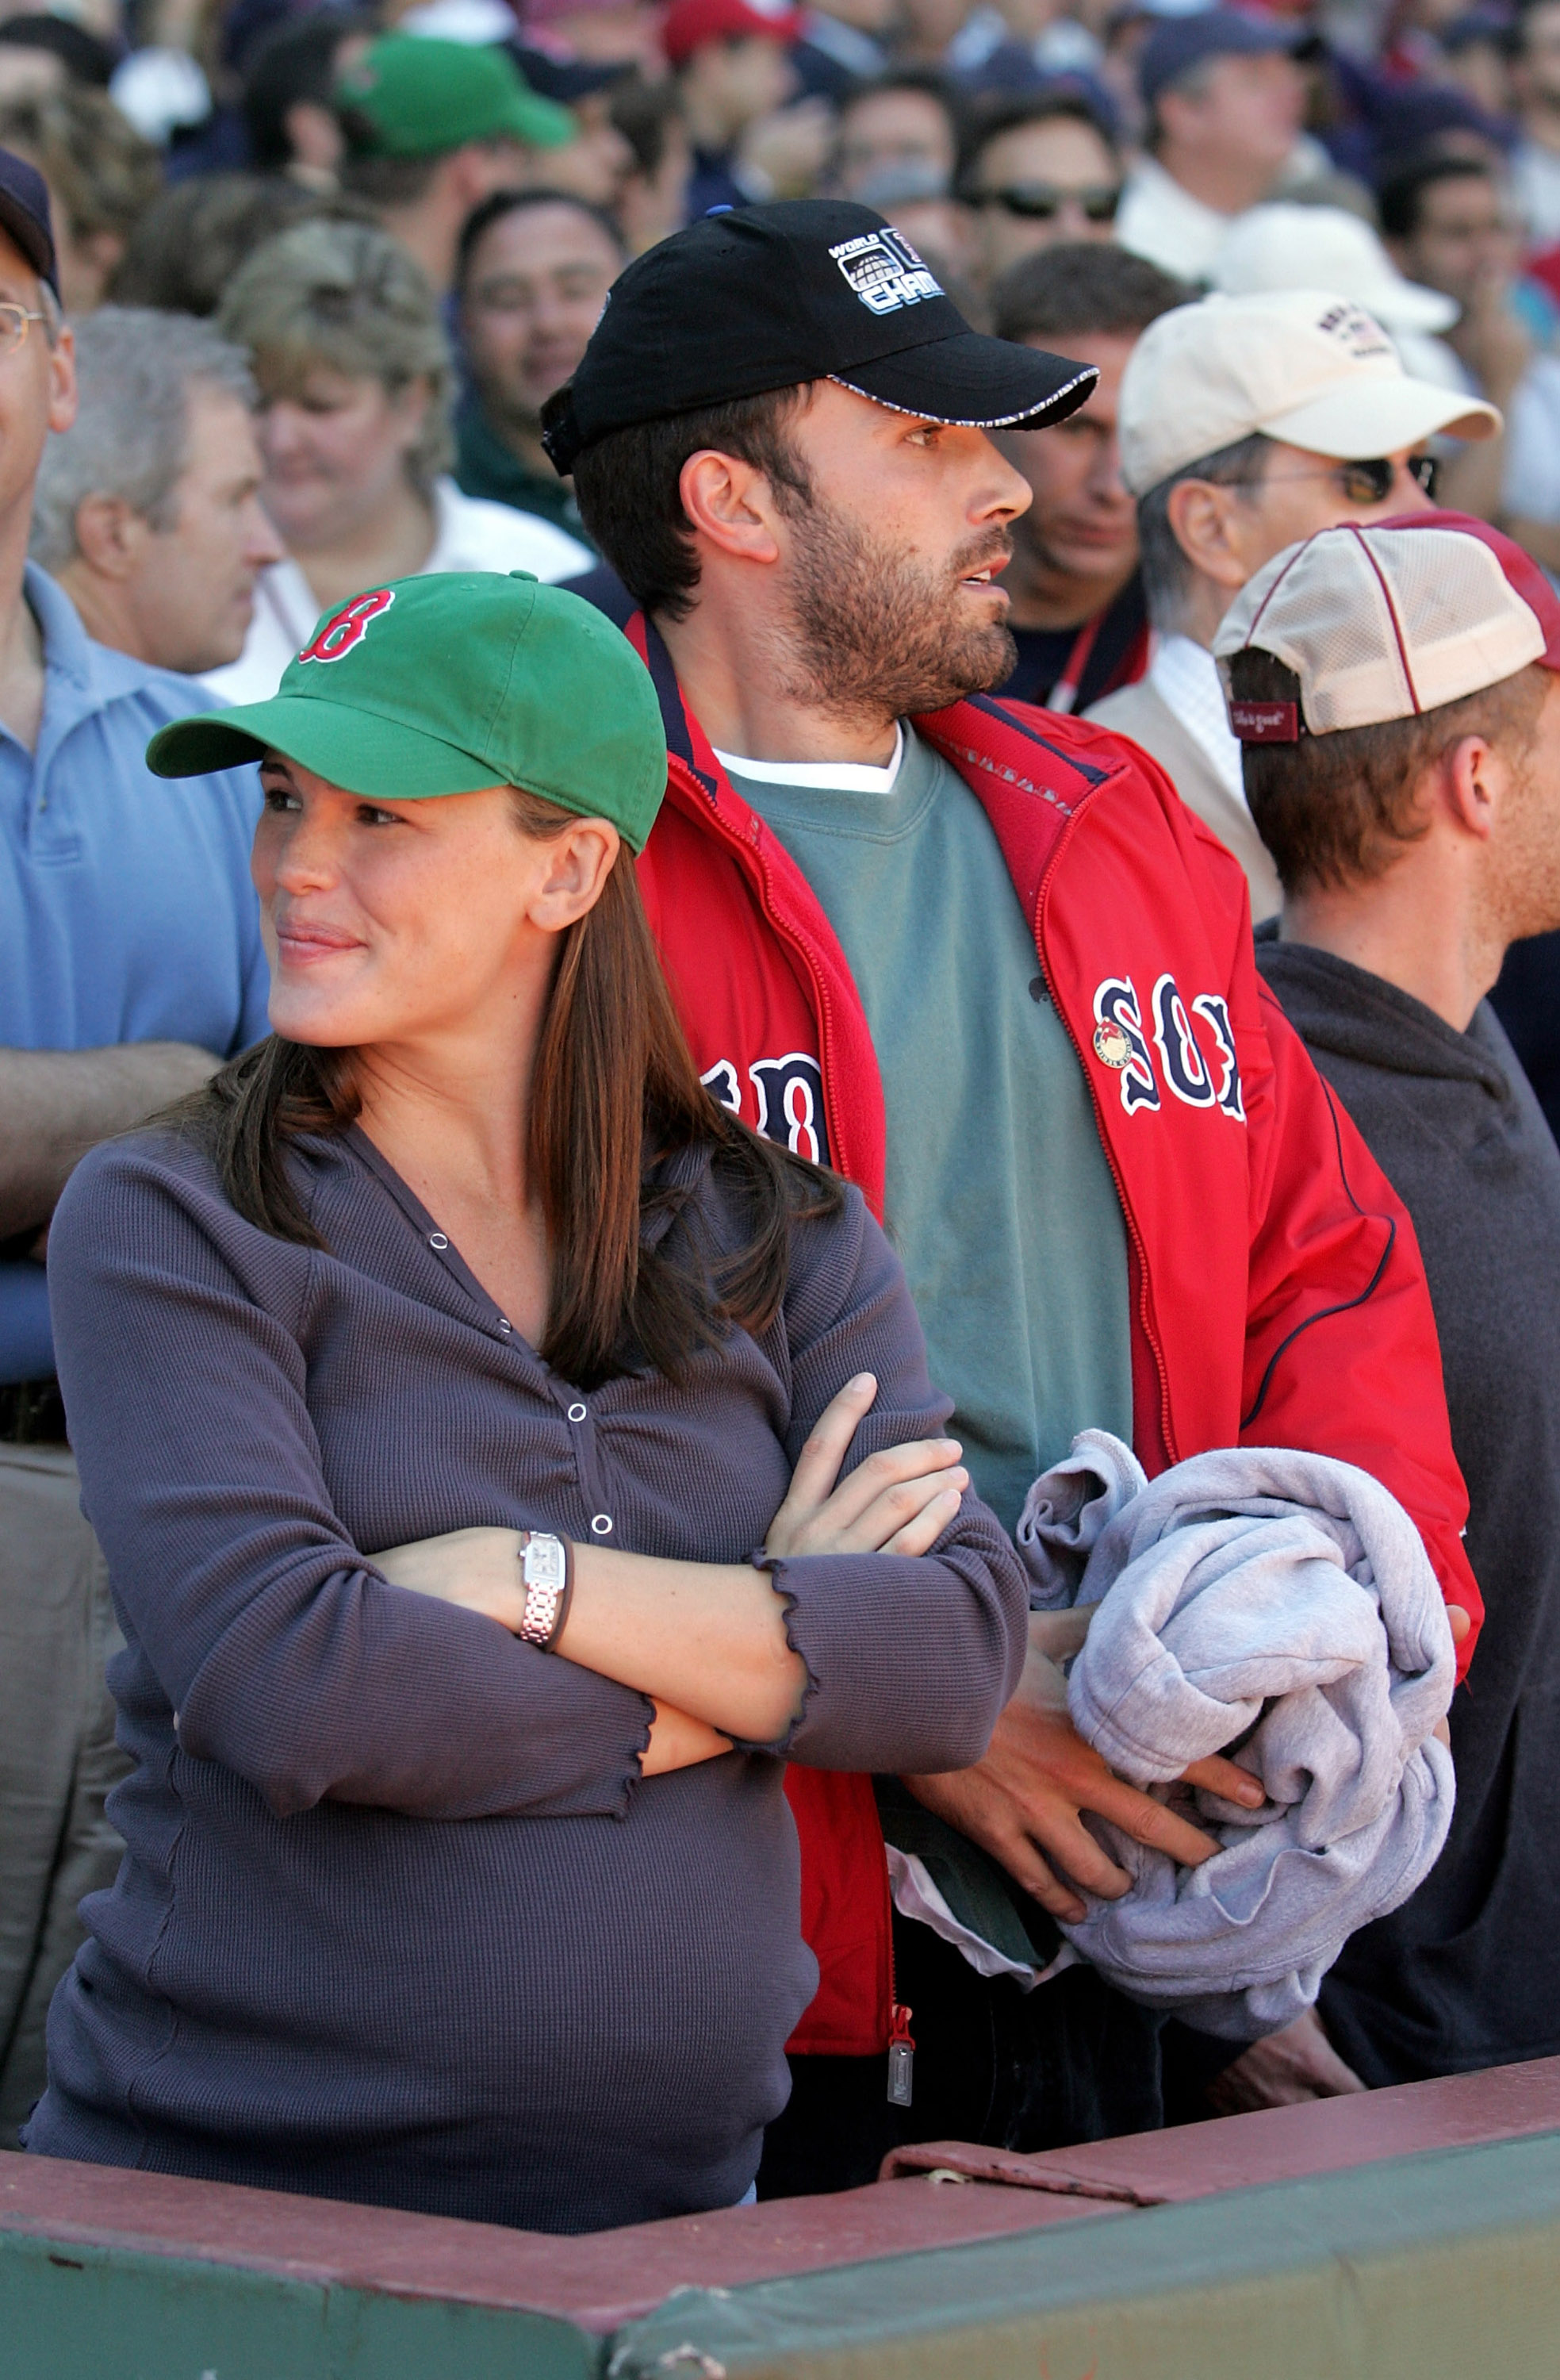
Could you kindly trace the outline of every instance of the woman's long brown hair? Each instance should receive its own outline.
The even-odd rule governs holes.
[[[840,1183],[756,1135],[716,1103],[699,1079],[667,986],[642,904],[632,855],[623,846],[595,906],[563,933],[533,1070],[527,1171],[542,1202],[550,1267],[549,1323],[539,1354],[564,1378],[584,1388],[645,1364],[675,1378],[699,1346],[714,1343],[727,1325],[760,1331],[771,1321],[784,1294],[792,1220],[839,1211]],[[175,1114],[209,1144],[232,1206],[257,1228],[301,1245],[323,1245],[288,1172],[288,1144],[300,1136],[339,1134],[356,1120],[360,1105],[352,1051],[308,1046],[272,1037],[231,1063]],[[674,1261],[641,1241],[642,1218],[651,1207],[682,1207],[688,1194],[655,1182],[649,1169],[676,1151],[704,1147],[738,1190],[748,1230],[742,1245],[718,1261]],[[571,814],[527,793],[511,795],[520,832],[548,840],[573,823]]]

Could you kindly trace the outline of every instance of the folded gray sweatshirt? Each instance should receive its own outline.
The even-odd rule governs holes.
[[[1085,1921],[1064,1929],[1082,1954],[1122,1991],[1227,2039],[1252,2040],[1303,2013],[1349,1934],[1402,1902],[1433,1864],[1450,1825],[1455,1790],[1451,1756],[1431,1732],[1452,1697],[1455,1658],[1443,1597],[1415,1526],[1392,1495],[1362,1471],[1313,1453],[1256,1448],[1208,1451],[1147,1483],[1125,1446],[1087,1432],[1065,1463],[1035,1484],[1018,1528],[1036,1603],[1099,1605],[1068,1687],[1074,1724],[1120,1776],[1171,1801],[1217,1836],[1222,1850],[1199,1868],[1183,1867],[1100,1822],[1090,1823],[1134,1883],[1119,1902],[1089,1897]],[[1203,1791],[1167,1791],[1193,1761],[1222,1751],[1263,1779],[1268,1800],[1254,1813]]]

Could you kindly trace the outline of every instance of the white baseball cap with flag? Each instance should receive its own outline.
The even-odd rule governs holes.
[[[1140,496],[1190,465],[1256,432],[1328,457],[1361,461],[1399,453],[1443,431],[1469,439],[1488,438],[1502,428],[1501,413],[1481,399],[1408,375],[1390,337],[1374,318],[1354,300],[1312,288],[1233,296],[1215,294],[1163,314],[1144,331],[1125,367],[1119,397],[1119,430],[1122,474],[1131,492]]]
[[[1376,525],[1347,524],[1326,529],[1273,557],[1249,582],[1222,621],[1214,646],[1234,734],[1244,743],[1281,742],[1417,715],[1484,690],[1535,662],[1560,673],[1560,601],[1542,570],[1511,539],[1472,516],[1433,510]],[[1232,695],[1229,665],[1234,655],[1253,649],[1275,657],[1299,679],[1300,702],[1244,700]]]

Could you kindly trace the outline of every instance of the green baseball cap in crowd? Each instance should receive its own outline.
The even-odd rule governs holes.
[[[576,128],[570,111],[533,92],[505,51],[422,36],[390,34],[373,42],[339,78],[333,94],[334,105],[344,119],[349,145],[356,154],[409,159],[440,156],[473,143],[507,138],[538,148],[557,148],[574,137]]]
[[[418,800],[514,784],[578,814],[609,819],[636,853],[644,848],[665,791],[666,738],[650,675],[620,631],[586,601],[528,577],[478,572],[422,575],[364,591],[323,617],[271,699],[174,722],[153,735],[146,754],[152,772],[172,779],[251,763],[271,748],[349,792],[384,801]]]

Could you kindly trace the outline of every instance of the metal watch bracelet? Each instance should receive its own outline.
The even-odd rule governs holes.
[[[566,1620],[574,1588],[574,1549],[570,1543],[548,1532],[523,1531],[519,1557],[525,1593],[522,1618],[515,1632],[520,1640],[542,1651],[552,1651]]]

